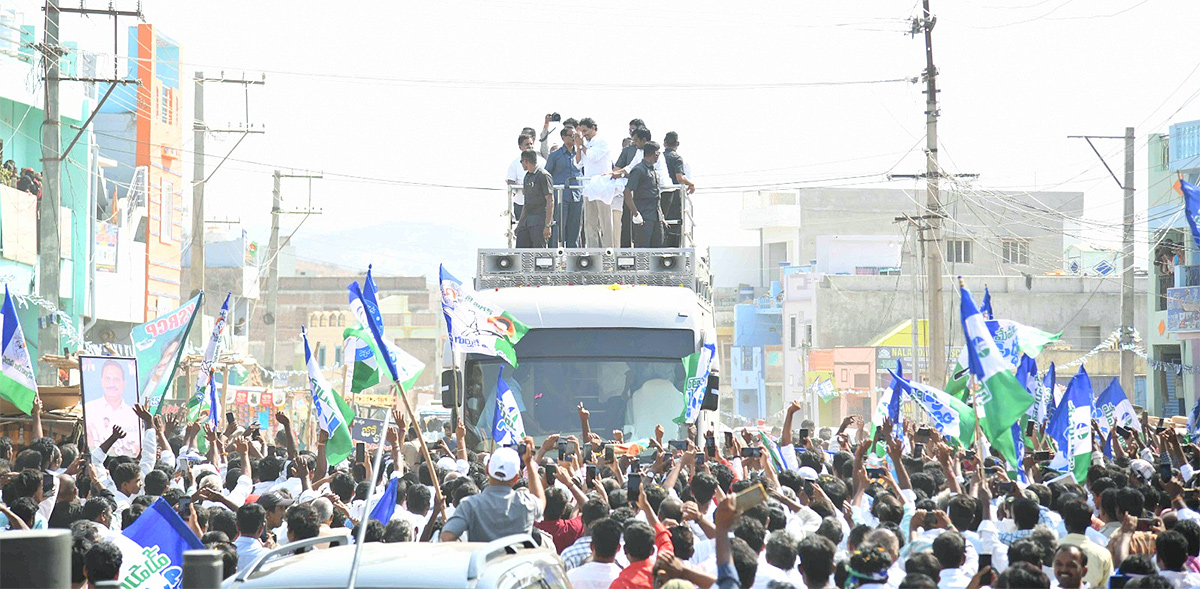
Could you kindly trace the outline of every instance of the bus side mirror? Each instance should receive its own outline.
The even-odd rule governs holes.
[[[457,408],[461,403],[463,386],[462,373],[454,370],[443,370],[441,377],[441,403],[444,408]]]
[[[710,373],[704,396],[702,402],[701,409],[714,411],[719,409],[719,374]]]

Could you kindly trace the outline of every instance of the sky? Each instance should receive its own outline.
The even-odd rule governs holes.
[[[405,267],[405,258],[437,259],[443,235],[458,252],[503,245],[504,171],[517,154],[516,137],[523,126],[540,127],[544,113],[594,118],[611,142],[624,135],[629,118],[642,118],[657,138],[672,130],[681,136],[680,152],[694,171],[698,245],[757,245],[757,234],[739,228],[742,192],[768,186],[890,186],[921,194],[914,180],[886,182],[885,174],[924,172],[924,85],[900,80],[921,76],[925,59],[923,39],[909,34],[920,3],[847,0],[835,3],[584,0],[569,3],[510,0],[441,0],[437,2],[145,2],[146,19],[181,45],[185,81],[200,69],[208,76],[266,77],[266,84],[249,91],[249,118],[267,133],[246,138],[206,186],[208,220],[238,220],[261,244],[267,241],[273,170],[324,172],[325,178],[311,182],[312,205],[323,210],[295,230],[301,254],[354,266],[375,261],[377,273]],[[1089,219],[1110,223],[1116,238],[1123,194],[1087,144],[1067,135],[1123,135],[1125,126],[1136,126],[1138,211],[1145,211],[1146,135],[1166,131],[1170,123],[1200,118],[1200,58],[1176,24],[1200,18],[1200,2],[1182,0],[934,0],[934,56],[939,75],[941,165],[947,173],[979,173],[975,187],[993,190],[1084,190]],[[242,86],[208,84],[205,117],[212,128],[239,124],[247,115]],[[64,15],[64,36],[110,52],[111,20]],[[372,240],[394,222],[425,227],[430,239],[323,246],[353,239],[355,229],[373,227]],[[284,180],[285,208],[303,208],[310,198],[307,181]],[[184,84],[185,166],[191,170],[191,84]],[[227,135],[207,139],[209,171],[236,140]],[[1097,145],[1120,176],[1123,142],[1102,140]],[[285,237],[302,219],[289,216],[282,221]],[[305,238],[324,247],[304,249]]]

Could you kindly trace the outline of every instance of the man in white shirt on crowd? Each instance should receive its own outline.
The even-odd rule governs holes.
[[[622,571],[621,567],[614,562],[621,545],[622,525],[614,519],[607,517],[596,521],[591,528],[591,560],[568,571],[567,575],[573,587],[577,589],[607,589]]]
[[[576,148],[576,162],[583,170],[582,184],[586,185],[592,179],[612,172],[612,154],[606,141],[597,135],[597,124],[589,116],[579,120],[579,131],[585,140]],[[585,190],[584,231],[586,246],[590,248],[607,247],[615,247],[611,194],[606,198],[596,199],[590,198]]]

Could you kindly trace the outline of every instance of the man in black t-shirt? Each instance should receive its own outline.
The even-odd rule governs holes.
[[[523,193],[525,202],[516,232],[516,248],[544,248],[551,235],[554,209],[553,181],[550,174],[537,165],[537,152],[531,149],[522,152],[521,163],[526,172],[523,187]]]
[[[666,221],[673,221],[666,228],[664,240],[664,247],[680,247],[682,239],[682,204],[683,196],[682,189],[662,193],[661,198],[661,206]],[[677,132],[671,131],[664,136],[663,143],[665,148],[663,155],[666,159],[666,165],[670,180],[685,187],[689,195],[694,193],[695,187],[691,180],[687,177],[684,162],[677,150],[679,143]]]
[[[648,247],[655,248],[663,247],[663,224],[659,193],[660,180],[654,167],[659,157],[659,145],[650,140],[643,145],[643,160],[632,168],[628,174],[628,181],[623,195],[625,210],[630,212],[632,219],[632,237],[633,247],[642,248]]]

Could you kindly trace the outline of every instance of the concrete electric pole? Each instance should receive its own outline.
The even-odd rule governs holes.
[[[1122,281],[1120,343],[1122,347],[1120,358],[1120,384],[1128,396],[1134,389],[1134,376],[1135,354],[1124,347],[1131,345],[1135,319],[1134,302],[1134,226],[1135,204],[1134,198],[1135,132],[1134,127],[1126,127],[1124,136],[1068,136],[1068,138],[1081,138],[1085,139],[1124,194],[1122,265]],[[1124,182],[1121,181],[1092,142],[1093,139],[1124,140]]]
[[[281,248],[289,242],[294,232],[281,245],[279,236],[280,214],[301,214],[305,215],[320,214],[319,210],[311,209],[311,188],[309,196],[309,206],[304,211],[282,211],[281,178],[292,178],[319,179],[324,176],[320,174],[285,174],[276,169],[273,174],[272,224],[268,251],[269,259],[268,272],[263,300],[265,311],[263,318],[267,330],[265,345],[263,366],[269,370],[276,371],[275,360],[277,332],[277,313],[279,280],[278,259]]]
[[[937,129],[938,112],[937,101],[936,68],[933,61],[932,34],[937,19],[931,13],[929,0],[923,0],[923,24],[926,58],[925,80],[926,84],[927,165],[926,176],[927,197],[926,207],[929,218],[929,244],[926,248],[926,279],[929,296],[929,310],[926,328],[928,342],[928,377],[931,385],[940,386],[946,382],[946,340],[947,334],[944,315],[941,228],[942,207],[939,192],[939,177]]]
[[[202,72],[197,71],[194,75],[194,104],[193,139],[194,143],[192,220],[191,231],[189,281],[193,292],[181,293],[181,298],[187,299],[204,289],[204,273],[206,266],[204,239],[205,216],[204,191],[207,183],[245,138],[248,134],[262,134],[266,132],[249,122],[249,85],[265,85],[265,75],[261,80],[227,79],[222,71],[220,78],[206,78]],[[207,125],[204,108],[204,86],[206,82],[241,84],[246,92],[246,119],[241,128],[229,129],[213,129]],[[212,172],[205,174],[205,138],[208,133],[235,133],[241,136]],[[205,334],[202,329],[192,329],[191,344],[203,350]]]
[[[45,18],[43,50],[44,72],[44,119],[42,127],[42,160],[43,173],[42,196],[38,202],[39,222],[39,296],[55,308],[59,308],[60,270],[61,258],[59,228],[59,216],[61,196],[61,135],[59,115],[59,62],[62,55],[59,38],[60,13],[57,0],[47,0],[45,7]],[[55,316],[44,322],[39,325],[39,356],[59,353],[59,330]],[[39,369],[38,380],[41,385],[57,385],[57,370],[43,364]]]

